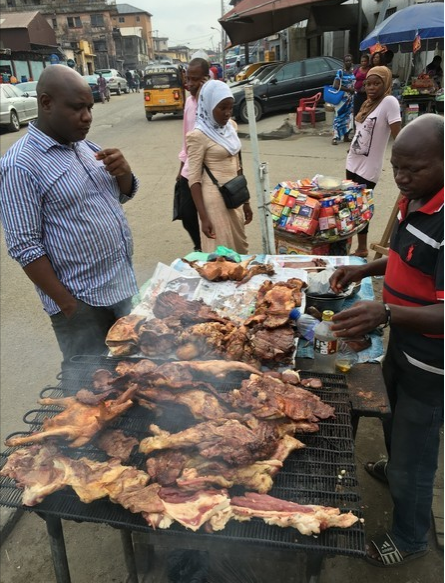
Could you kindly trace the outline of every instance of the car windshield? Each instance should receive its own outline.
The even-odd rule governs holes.
[[[29,91],[33,91],[36,89],[37,83],[38,82],[23,82],[25,83],[20,83],[18,84],[18,88],[25,92]]]
[[[84,76],[84,78],[88,83],[92,83],[97,84],[98,75],[86,75],[88,76]],[[104,76],[103,74],[102,76]]]
[[[249,78],[249,80],[252,76],[252,81],[256,82],[257,83],[261,81],[271,73],[277,66],[278,65],[269,65],[259,69],[259,70],[253,73]]]

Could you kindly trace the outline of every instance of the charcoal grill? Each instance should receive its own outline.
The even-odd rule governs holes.
[[[306,448],[292,453],[276,477],[269,495],[303,504],[316,504],[337,507],[344,511],[351,511],[358,516],[362,516],[354,459],[354,443],[350,415],[350,401],[344,375],[322,374],[301,371],[301,378],[316,377],[322,380],[324,389],[315,391],[323,401],[335,407],[336,419],[321,421],[319,433],[296,436],[306,444]],[[361,557],[365,555],[364,525],[360,521],[348,529],[331,528],[316,537],[303,536],[294,529],[287,529],[267,525],[258,518],[247,522],[230,521],[223,531],[208,534],[200,531],[193,534],[175,522],[168,530],[156,531],[152,536],[166,544],[176,536],[185,537],[197,548],[205,548],[210,544],[245,543],[275,550],[304,551],[320,558],[337,554]],[[154,533],[140,514],[131,513],[120,506],[103,499],[87,504],[82,503],[70,488],[49,495],[42,503],[31,508],[23,507],[43,515],[47,521],[58,583],[70,583],[69,574],[60,523],[61,519],[107,524],[122,529],[129,570],[134,572],[132,581],[138,581],[130,559],[131,543],[130,531]],[[59,385],[43,389],[41,396],[59,397],[72,395],[82,388],[90,388],[92,373],[100,367],[113,371],[119,359],[76,357],[73,361],[73,367],[69,374],[59,377]],[[140,440],[147,435],[147,426],[155,420],[152,412],[140,406],[135,406],[113,422],[110,428],[118,428]],[[21,508],[21,490],[16,487],[14,481],[7,478],[0,478],[0,505]],[[39,431],[45,417],[55,416],[60,410],[56,407],[40,406],[24,415],[24,421],[29,427],[28,432]],[[83,456],[102,461],[108,458],[106,454],[91,444],[75,450],[62,446],[63,454],[78,458]],[[135,451],[127,462],[143,470],[145,457]],[[13,449],[8,449],[0,455],[1,468]],[[162,426],[162,420],[156,418],[156,423]],[[221,390],[231,388],[225,383]],[[54,543],[58,551],[54,555]]]

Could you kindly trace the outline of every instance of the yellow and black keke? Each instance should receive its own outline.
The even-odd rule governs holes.
[[[146,67],[144,77],[144,104],[147,121],[151,121],[153,115],[160,113],[171,113],[182,116],[185,103],[185,71],[183,67],[179,65],[155,65]]]

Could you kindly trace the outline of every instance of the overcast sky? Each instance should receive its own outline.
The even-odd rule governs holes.
[[[221,28],[217,20],[221,15],[221,0],[126,0],[131,5],[137,7],[152,14],[152,26],[155,36],[169,36],[169,45],[188,45],[192,48],[216,49],[221,39]],[[224,3],[224,11],[228,12],[230,8],[227,0]],[[218,30],[211,30],[212,25]]]

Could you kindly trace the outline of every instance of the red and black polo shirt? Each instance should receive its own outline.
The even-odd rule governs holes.
[[[409,201],[404,196],[399,203],[398,223],[392,233],[383,290],[383,302],[391,304],[414,307],[430,305],[444,302],[444,189],[442,188],[439,192],[417,211],[407,214]],[[434,373],[443,374],[443,335],[424,335],[391,325],[391,335],[412,365]]]

